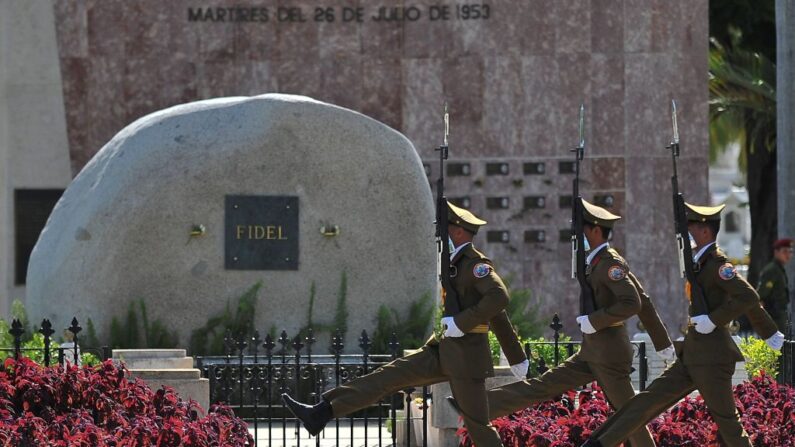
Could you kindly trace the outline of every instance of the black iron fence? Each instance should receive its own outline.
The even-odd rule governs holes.
[[[781,350],[779,369],[777,379],[779,383],[795,386],[795,340],[785,340]]]
[[[312,440],[282,404],[280,394],[289,393],[304,402],[313,403],[318,402],[323,392],[366,374],[396,358],[402,354],[397,335],[393,333],[388,344],[389,352],[385,354],[371,354],[371,341],[366,331],[361,332],[358,346],[360,354],[344,354],[345,347],[339,330],[332,338],[328,354],[316,354],[316,338],[310,328],[305,334],[291,337],[284,330],[277,339],[268,334],[263,341],[257,332],[250,336],[236,336],[228,333],[225,340],[225,356],[196,357],[197,366],[210,381],[210,402],[223,402],[232,407],[238,415],[250,421],[256,433],[255,440],[269,446],[276,442],[282,445],[325,445],[333,440],[333,445],[383,446],[385,441],[395,446],[427,445],[430,395],[428,387],[407,389],[349,417],[335,419],[320,436]],[[553,341],[526,343],[524,347],[530,363],[528,377],[538,376],[579,350],[580,341],[560,341],[561,323],[556,314],[550,327],[553,331]],[[648,364],[645,342],[634,342],[639,362],[639,387],[644,390],[648,379]],[[446,396],[436,396],[437,401]]]
[[[396,334],[391,335],[387,353],[371,353],[372,342],[366,331],[362,331],[358,342],[359,353],[346,355],[342,336],[338,331],[332,338],[328,353],[318,354],[314,332],[310,328],[306,333],[290,337],[284,330],[278,338],[268,335],[262,340],[257,332],[250,336],[237,337],[227,334],[224,355],[196,357],[196,366],[210,382],[210,402],[219,402],[231,406],[238,415],[249,421],[258,445],[313,445],[426,446],[428,441],[430,392],[428,387],[407,389],[355,414],[334,420],[320,436],[311,439],[280,401],[281,393],[288,393],[305,402],[317,402],[325,391],[368,373],[401,355],[402,350]],[[0,353],[17,358],[23,356],[38,357],[43,364],[64,363],[81,364],[81,354],[91,353],[101,360],[111,358],[111,349],[107,347],[85,347],[81,345],[80,334],[82,330],[76,318],[66,330],[67,342],[55,347],[52,336],[55,332],[49,320],[44,319],[36,332],[42,335],[42,347],[23,348],[24,327],[20,321],[14,319],[8,332],[13,338],[12,347],[0,347]],[[530,363],[528,377],[537,376],[574,354],[580,346],[580,341],[560,341],[561,324],[556,314],[549,327],[554,331],[552,341],[526,343],[524,347]],[[779,382],[795,386],[795,340],[785,340],[780,359]],[[645,389],[648,379],[648,362],[645,342],[633,342],[638,360],[638,385],[641,390]]]
[[[55,346],[52,336],[55,332],[52,324],[48,319],[44,319],[36,333],[41,334],[43,343],[41,347],[23,347],[24,326],[20,320],[13,319],[8,333],[12,336],[12,347],[0,347],[0,352],[6,357],[13,356],[16,360],[23,356],[34,358],[40,357],[40,362],[46,366],[52,365],[55,358],[58,364],[82,364],[82,354],[93,354],[98,360],[103,361],[111,357],[112,351],[109,346],[95,347],[84,346],[80,344],[80,335],[82,328],[77,319],[73,318],[70,326],[65,329],[65,333],[70,340]]]
[[[300,425],[284,407],[280,399],[281,393],[288,393],[305,402],[317,402],[324,391],[369,373],[399,356],[400,348],[396,334],[392,334],[388,344],[390,352],[386,354],[371,354],[371,340],[366,331],[362,331],[359,341],[360,354],[343,354],[345,347],[341,333],[337,331],[332,338],[328,354],[314,353],[316,338],[310,328],[305,335],[289,337],[284,330],[276,340],[269,334],[263,341],[257,332],[248,337],[233,337],[227,333],[224,356],[196,357],[197,366],[210,381],[210,402],[223,402],[232,407],[238,415],[250,421],[257,441],[269,446],[279,442],[283,445],[324,445],[331,441],[336,445],[384,445],[385,441],[397,446],[399,440],[406,440],[406,445],[417,445],[412,439],[413,424],[422,421],[423,440],[427,439],[427,406],[428,388],[408,389],[401,394],[390,396],[374,405],[348,417],[335,419],[320,436],[312,440],[301,430]],[[412,400],[418,397],[422,399],[422,404],[414,405],[420,414],[412,417]]]

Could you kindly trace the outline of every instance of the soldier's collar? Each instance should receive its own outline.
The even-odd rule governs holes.
[[[587,265],[591,265],[595,258],[603,251],[610,248],[609,246],[609,242],[605,242],[590,252],[586,259],[586,263]]]
[[[456,261],[460,259],[463,254],[468,246],[471,247],[473,243],[469,242],[467,242],[463,244],[455,248],[455,249],[450,255],[451,263],[455,263]]]
[[[699,261],[706,258],[705,254],[717,248],[717,244],[715,240],[700,249],[694,256],[693,262],[697,264],[702,264]]]

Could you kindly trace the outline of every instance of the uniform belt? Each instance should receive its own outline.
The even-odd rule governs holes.
[[[608,327],[620,327],[624,325],[624,323],[623,322],[619,322],[617,323],[612,324]]]
[[[489,325],[487,324],[481,324],[468,331],[468,333],[488,333],[489,329]]]

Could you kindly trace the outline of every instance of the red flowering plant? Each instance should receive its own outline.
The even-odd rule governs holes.
[[[0,374],[0,446],[62,446],[135,447],[156,446],[161,447],[222,445],[238,447],[253,445],[253,440],[244,422],[236,417],[228,407],[212,406],[206,415],[200,416],[201,409],[192,399],[186,402],[179,398],[171,388],[165,387],[154,391],[139,379],[130,379],[124,368],[107,361],[95,367],[61,366],[43,367],[24,357],[18,361],[7,359]]]
[[[577,393],[570,391],[555,399],[535,405],[508,416],[491,421],[507,446],[576,447],[582,444],[612,413],[601,390],[594,384],[591,389],[586,389]],[[735,400],[744,427],[755,447],[795,447],[795,388],[779,384],[770,376],[764,373],[751,380],[736,386],[734,390]],[[686,397],[648,425],[658,447],[701,446],[719,446],[718,430],[701,396]],[[461,447],[470,447],[474,445],[465,428],[459,431]],[[578,401],[575,409],[575,395]]]
[[[554,399],[537,404],[508,416],[496,419],[491,422],[499,433],[504,445],[514,446],[565,447],[580,445],[590,436],[591,432],[600,426],[607,418],[610,412],[609,406],[600,388],[595,383],[592,387],[578,392],[569,391]],[[460,447],[473,447],[474,445],[466,429],[462,428],[458,433],[461,439]]]

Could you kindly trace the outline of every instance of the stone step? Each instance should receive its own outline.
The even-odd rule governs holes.
[[[130,373],[135,377],[137,377],[147,381],[172,380],[199,380],[201,377],[201,373],[199,369],[129,369]]]
[[[194,365],[193,358],[191,357],[184,357],[182,358],[171,358],[149,359],[138,359],[114,358],[115,361],[122,363],[129,369],[135,369],[139,370],[148,369],[192,369]]]
[[[113,359],[118,362],[124,363],[128,369],[193,369],[193,357],[186,357],[186,349],[113,349]]]
[[[186,357],[186,349],[113,349],[113,357],[122,356],[129,359],[146,358],[181,358]]]

